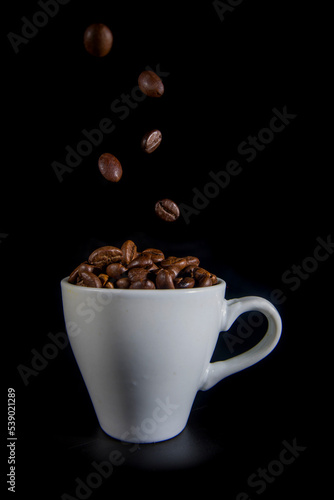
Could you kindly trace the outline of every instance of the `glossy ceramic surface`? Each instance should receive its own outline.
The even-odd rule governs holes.
[[[281,332],[281,320],[277,311],[271,303],[261,297],[247,297],[230,300],[225,299],[225,283],[222,279],[213,287],[182,290],[137,290],[101,289],[82,287],[69,284],[66,277],[61,283],[65,322],[72,349],[89,393],[102,429],[112,437],[131,442],[154,442],[168,439],[180,433],[186,425],[197,390],[207,390],[224,378],[261,360],[277,345]],[[268,320],[268,329],[262,340],[250,350],[229,360],[210,363],[219,333],[228,329],[238,316],[244,312],[253,310],[263,312]]]

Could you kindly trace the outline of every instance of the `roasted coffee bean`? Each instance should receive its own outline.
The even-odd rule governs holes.
[[[212,284],[216,284],[217,282],[217,277],[213,274],[206,270],[200,267],[197,267],[194,271],[194,278],[198,281],[199,281],[205,277],[211,278]]]
[[[127,268],[125,267],[120,263],[112,263],[108,265],[106,269],[106,272],[108,275],[110,277],[117,280],[117,279],[121,278],[123,274],[127,271]]]
[[[79,271],[79,276],[81,276],[82,272],[90,272],[96,274],[98,274],[102,271],[98,267],[87,263],[83,263],[79,266],[78,273]]]
[[[117,280],[115,284],[116,284],[116,287],[122,289],[126,289],[130,287],[131,283],[130,279],[128,277],[124,277]]]
[[[188,256],[185,258],[187,262],[188,267],[190,265],[196,266],[199,266],[200,260],[196,257],[192,256]]]
[[[156,278],[156,287],[159,289],[174,289],[173,277],[171,273],[166,269],[162,269],[157,273]]]
[[[121,179],[123,172],[121,164],[117,158],[113,155],[109,153],[104,153],[99,157],[98,164],[99,169],[104,178],[109,181],[113,182],[117,182]]]
[[[88,259],[89,263],[101,268],[113,262],[120,262],[123,256],[122,252],[119,248],[112,246],[104,246],[97,249],[92,252]]]
[[[162,81],[158,75],[152,71],[143,71],[139,76],[138,80],[138,84],[141,91],[146,95],[150,97],[161,97],[164,92],[164,86]]]
[[[173,280],[178,277],[180,270],[178,266],[174,265],[167,267],[168,272],[172,275]]]
[[[101,269],[95,266],[90,264],[86,261],[85,261],[75,268],[72,272],[69,278],[69,282],[71,283],[75,283],[80,280],[81,280],[81,272],[86,271],[86,272],[90,272],[95,274],[99,274],[101,271]]]
[[[216,275],[211,273],[210,274],[210,278],[212,282],[212,285],[214,285],[218,283],[218,279]]]
[[[205,287],[212,286],[213,283],[212,282],[211,278],[208,276],[203,276],[198,282],[198,286],[201,287]]]
[[[69,283],[73,284],[77,282],[79,275],[79,268],[81,264],[75,268],[71,273],[68,280]]]
[[[149,272],[154,274],[154,276],[159,269],[160,269],[156,263],[155,265],[154,261],[152,265],[149,265],[144,268],[147,269]]]
[[[115,288],[113,283],[109,281],[105,284],[104,288],[113,289]]]
[[[98,275],[98,279],[99,278],[101,282],[104,288],[107,283],[109,279],[109,276],[106,274],[102,273]]]
[[[206,270],[200,267],[197,267],[194,271],[194,278],[199,281],[201,278],[206,277],[210,277],[210,273]]]
[[[131,282],[142,281],[146,279],[150,271],[144,267],[135,267],[131,269],[129,269],[128,274],[128,278],[129,278]]]
[[[129,263],[127,267],[128,269],[129,270],[135,267],[143,267],[148,266],[153,264],[153,261],[150,255],[151,254],[143,254],[138,256]]]
[[[84,270],[81,274],[81,277],[85,285],[89,287],[102,288],[102,284],[98,276],[90,272],[85,272]]]
[[[167,267],[172,265],[176,263],[179,258],[179,257],[174,256],[170,256],[161,261],[160,264],[163,267]]]
[[[128,240],[123,243],[123,244],[121,248],[123,256],[122,259],[122,264],[126,266],[134,259],[136,258],[137,254],[137,247],[133,241],[132,240]]]
[[[154,263],[156,263],[160,262],[165,259],[164,253],[161,250],[153,248],[149,248],[144,250],[143,250],[142,254],[146,253],[150,254],[151,257]]]
[[[179,274],[181,270],[187,266],[187,262],[185,258],[178,258],[172,257],[170,258],[163,260],[165,261],[160,262],[160,266],[168,270],[172,275],[173,279],[175,279]]]
[[[113,42],[113,36],[111,31],[106,25],[101,23],[89,25],[84,34],[84,45],[87,51],[92,55],[98,57],[103,57],[109,53],[111,49]]]
[[[176,278],[176,280],[174,280],[174,284],[176,289],[180,289],[193,288],[195,285],[195,279],[190,277],[185,277],[183,278]]]
[[[154,283],[150,280],[142,280],[140,281],[136,281],[131,284],[129,288],[132,289],[155,289],[156,287]]]
[[[160,266],[164,268],[168,268],[171,266],[175,266],[179,268],[179,271],[188,265],[187,262],[186,258],[179,258],[172,256],[160,262]]]
[[[195,270],[199,267],[196,265],[189,265],[180,271],[180,276],[185,277],[194,277],[194,274]]]
[[[158,217],[159,217],[163,220],[169,222],[174,221],[179,218],[180,213],[179,209],[175,202],[169,199],[165,199],[158,201],[155,206],[155,211]]]
[[[141,147],[143,151],[149,154],[156,150],[159,146],[160,145],[162,140],[162,136],[161,132],[157,129],[154,129],[144,135],[141,141]]]

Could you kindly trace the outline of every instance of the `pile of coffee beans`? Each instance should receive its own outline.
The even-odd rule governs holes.
[[[87,287],[116,289],[184,289],[211,286],[217,284],[217,277],[213,274],[199,266],[200,262],[197,257],[189,256],[180,258],[172,256],[166,258],[163,252],[159,249],[151,248],[138,252],[136,244],[130,240],[126,240],[120,248],[112,246],[105,246],[98,248],[92,252],[87,260],[75,268],[69,277],[68,281],[75,285]]]

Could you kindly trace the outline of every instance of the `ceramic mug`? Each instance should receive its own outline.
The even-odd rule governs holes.
[[[88,288],[70,284],[66,278],[61,281],[64,316],[71,347],[86,385],[101,427],[108,435],[126,442],[148,443],[166,440],[179,434],[186,425],[197,391],[208,389],[224,378],[256,363],[269,354],[278,342],[281,332],[281,319],[275,307],[265,299],[254,296],[225,300],[226,283],[220,279],[216,285],[207,288],[147,290]],[[228,330],[239,315],[248,311],[259,311],[269,319],[267,332],[258,344],[244,353],[224,361],[210,362],[220,332]]]

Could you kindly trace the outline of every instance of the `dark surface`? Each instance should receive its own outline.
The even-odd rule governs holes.
[[[320,10],[292,7],[291,2],[241,2],[221,20],[212,2],[82,2],[71,0],[15,53],[6,35],[11,32],[21,35],[23,15],[30,20],[41,9],[35,1],[19,1],[9,7],[2,21],[5,61],[3,103],[3,146],[0,256],[2,264],[2,308],[5,370],[3,408],[7,386],[16,389],[16,498],[60,498],[64,493],[79,498],[103,498],[134,493],[177,496],[185,485],[191,494],[201,489],[229,500],[248,498],[302,498],[311,491],[315,498],[324,498],[330,490],[326,469],[329,434],[329,370],[325,361],[332,327],[330,278],[334,260],[332,248],[319,250],[319,241],[334,240],[330,161],[325,156],[330,140],[323,113],[329,115],[326,93],[325,45],[315,34],[325,16]],[[64,331],[59,282],[97,247],[106,244],[118,246],[132,238],[140,249],[157,246],[168,255],[197,255],[202,266],[227,281],[227,298],[257,294],[275,302],[283,320],[283,335],[275,351],[258,364],[219,383],[209,391],[198,393],[186,430],[171,441],[149,445],[125,445],[106,436],[100,429],[70,347],[61,349],[24,382],[17,367],[31,367],[32,358],[52,342],[52,336]],[[51,165],[54,161],[65,164],[66,147],[76,148],[85,137],[82,130],[92,131],[106,118],[113,121],[114,130],[59,181]],[[83,32],[93,22],[105,22],[113,32],[114,42],[110,54],[100,60],[89,55],[83,47]],[[135,89],[138,76],[147,66],[161,72],[166,92],[160,99],[142,98]],[[294,444],[304,448],[292,464],[271,466],[276,475],[273,481],[248,485],[249,477],[278,459],[286,443]],[[169,224],[157,218],[154,209],[156,201],[166,198],[191,207],[195,196],[196,212]],[[77,490],[76,477],[85,482],[97,463],[108,460],[115,449],[119,465],[91,491]],[[103,152],[113,153],[121,162],[124,175],[118,184],[108,183],[99,172],[96,161]],[[251,347],[263,334],[264,323],[242,342],[232,346],[222,333],[213,358],[222,359]],[[162,144],[149,156],[140,149],[141,137],[154,127],[162,131]],[[264,132],[278,112],[291,116],[282,131]],[[240,166],[226,187],[216,187],[232,159]],[[248,137],[260,134],[266,144],[249,151]],[[127,105],[116,101],[134,92]],[[6,460],[6,427],[1,445]],[[236,323],[229,332],[238,337]]]

